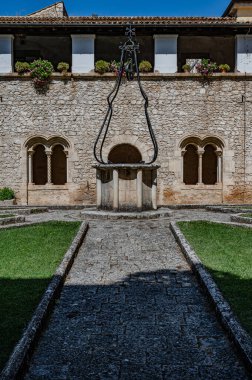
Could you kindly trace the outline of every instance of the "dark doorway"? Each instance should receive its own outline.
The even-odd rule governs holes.
[[[198,156],[197,149],[198,148],[191,144],[186,147],[186,151],[184,155],[183,168],[184,175],[184,179],[183,180],[185,184],[190,185],[194,185],[198,183],[198,160],[199,162]]]
[[[47,157],[45,151],[45,147],[42,145],[37,145],[34,150],[33,161],[33,180],[34,184],[39,185],[45,185],[47,182]]]
[[[65,184],[67,180],[66,171],[66,155],[64,151],[64,148],[60,145],[55,145],[52,152],[52,163],[51,161],[52,169],[52,183],[56,185],[63,185]]]
[[[217,181],[217,157],[215,152],[215,148],[211,145],[206,145],[205,147],[205,151],[202,158],[202,180],[204,184],[214,185]]]
[[[110,152],[108,157],[108,161],[115,164],[122,163],[127,163],[131,164],[138,163],[142,161],[142,157],[141,154],[137,148],[129,144],[122,144],[115,146]]]

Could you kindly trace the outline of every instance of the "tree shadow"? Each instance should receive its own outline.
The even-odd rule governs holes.
[[[84,285],[66,283],[45,331],[33,356],[26,379],[149,379],[187,379],[247,379],[244,368],[240,363],[234,349],[219,324],[212,308],[202,292],[195,278],[190,271],[170,270],[162,270],[154,272],[139,272],[126,278],[121,281],[103,285],[96,285],[92,279]],[[234,286],[246,287],[239,278],[230,279],[229,275],[226,281],[232,281]],[[222,273],[223,279],[227,275]]]
[[[39,302],[51,278],[41,279],[10,279],[2,278],[0,281],[0,370],[3,367],[15,344],[19,339],[23,330],[29,322],[33,313]]]

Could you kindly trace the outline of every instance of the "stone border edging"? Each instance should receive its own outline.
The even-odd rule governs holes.
[[[243,205],[239,205],[239,207],[234,206],[230,205],[231,206],[206,206],[206,210],[209,211],[215,212],[230,213],[252,213],[252,209],[248,209]],[[251,206],[252,205],[247,205],[247,206]]]
[[[245,213],[241,213],[241,214],[233,216],[231,216],[231,221],[239,223],[250,224],[252,224],[252,216],[251,218],[249,217],[244,217],[241,215]],[[252,211],[251,209],[251,213],[252,215]]]
[[[22,223],[25,222],[25,217],[23,216],[14,216],[10,217],[0,218],[0,226],[4,226],[6,225],[18,223]]]
[[[0,375],[0,380],[15,380],[21,372],[41,331],[43,324],[47,318],[54,301],[59,292],[70,269],[87,232],[89,227],[88,223],[83,222],[80,227],[78,232],[73,241],[70,247],[64,256],[52,279],[44,293],[41,300],[21,338],[16,345],[9,359]]]
[[[187,260],[196,274],[207,293],[207,294],[214,305],[218,316],[223,326],[227,331],[229,335],[234,342],[246,365],[250,372],[252,369],[252,340],[248,333],[245,331],[236,318],[230,306],[223,296],[221,292],[209,273],[204,267],[201,261],[196,254],[175,222],[170,222],[170,228],[176,240]]]

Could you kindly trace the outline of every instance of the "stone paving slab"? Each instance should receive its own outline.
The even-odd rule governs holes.
[[[203,379],[242,380],[248,377],[235,351],[218,322],[216,317],[169,229],[169,220],[132,221],[92,221],[85,241],[69,275],[48,326],[41,339],[32,359],[30,367],[25,379],[30,380],[52,379],[57,380],[69,379],[73,380],[112,379],[165,379],[176,380]],[[209,219],[209,213],[201,211],[190,212],[190,218],[202,219],[204,216]],[[188,219],[188,211],[182,211],[173,218]],[[220,219],[216,213],[214,217],[220,221],[227,221],[227,215]]]

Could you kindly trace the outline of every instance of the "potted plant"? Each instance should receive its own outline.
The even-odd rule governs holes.
[[[68,70],[69,70],[70,65],[66,62],[60,62],[57,67],[57,70],[61,73],[63,74],[61,75],[66,75]]]
[[[197,72],[203,75],[203,76],[207,76],[211,75],[215,72],[217,71],[218,67],[216,63],[214,62],[212,62],[208,59],[202,59],[201,63],[197,64],[196,67]]]
[[[227,64],[221,64],[220,66],[219,64],[219,69],[221,73],[226,73],[230,71],[230,66]]]
[[[140,62],[139,67],[139,71],[142,73],[147,73],[152,71],[152,65],[149,61],[145,60],[144,60]]]
[[[29,73],[30,71],[30,64],[28,62],[24,62],[18,61],[15,63],[15,69],[18,74],[22,75],[26,73]]]
[[[103,74],[110,71],[110,63],[104,60],[98,60],[95,64],[95,72],[100,73],[98,74]]]
[[[52,63],[47,60],[46,60],[39,59],[34,61],[30,64],[31,72],[31,76],[33,79],[35,86],[42,87],[48,84],[51,78],[52,73],[53,71],[53,67]]]
[[[184,64],[182,67],[183,71],[186,73],[190,73],[191,69],[191,66],[188,64]]]

